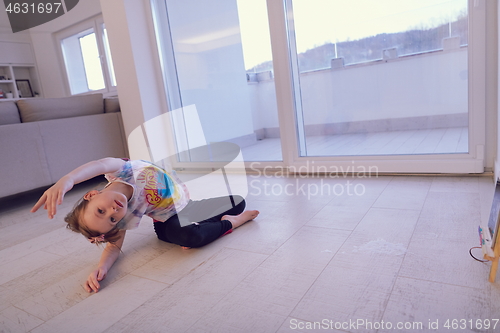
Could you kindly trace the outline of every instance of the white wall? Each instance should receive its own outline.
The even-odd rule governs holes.
[[[486,69],[486,86],[485,90],[486,98],[486,107],[485,152],[485,167],[487,171],[493,171],[498,148],[497,137],[498,139],[498,130],[497,126],[498,118],[498,58],[499,60],[498,47],[498,1],[486,1]]]
[[[24,31],[13,34],[11,29],[7,13],[3,8],[0,11],[0,41],[11,42],[16,42],[31,43],[31,39],[30,35],[28,31]]]
[[[248,87],[250,98],[253,118],[254,130],[257,130],[269,128],[278,127],[278,116],[276,95],[274,79],[267,81],[262,81],[257,83],[253,82],[248,83]]]
[[[163,118],[157,118],[167,111],[166,100],[152,26],[151,14],[149,10],[148,0],[136,0],[132,1],[120,0],[101,0],[102,11],[109,39],[111,53],[113,58],[122,115],[126,135],[129,140],[129,152],[131,158],[153,160],[149,155],[145,137],[143,133],[145,123],[158,126],[154,136],[148,135],[147,140],[151,140],[152,144],[160,142],[168,145],[170,137],[163,126]],[[135,139],[130,140],[131,133]]]
[[[33,28],[29,30],[34,50],[42,87],[44,93],[44,97],[48,98],[63,97],[70,96],[70,92],[65,83],[65,76],[60,51],[53,34],[57,32],[101,13],[100,0],[85,0],[79,2],[75,8],[63,15],[51,21]]]
[[[494,162],[492,163],[496,181],[500,181],[500,115],[500,103],[499,99],[500,93],[500,58],[498,50],[498,45],[500,45],[500,6],[497,6],[493,11],[496,20],[494,22],[495,29],[488,29],[493,30],[497,33],[492,34],[496,43],[495,44],[496,48],[493,56],[489,63],[494,67],[493,74],[497,74],[494,76],[493,91],[489,90],[492,102],[489,103],[494,104],[491,108],[495,110],[495,113],[489,112],[487,114],[487,118],[491,121],[487,126],[487,130],[489,129],[490,133],[489,137],[495,140],[488,140],[487,143],[492,142],[489,146],[487,144],[487,153],[492,149],[491,158]]]
[[[457,114],[466,114],[468,109],[467,62],[467,49],[463,48],[455,51],[437,52],[397,59],[389,62],[374,62],[362,65],[349,66],[339,70],[325,70],[303,73],[300,77],[302,103],[305,125],[349,122]],[[271,128],[278,126],[275,108],[274,81],[262,81],[258,85],[249,84],[248,89],[255,94],[251,98],[259,100],[258,106],[253,110],[260,126]]]

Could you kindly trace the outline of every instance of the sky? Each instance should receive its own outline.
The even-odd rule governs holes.
[[[405,31],[411,28],[423,26],[435,26],[456,17],[459,12],[467,7],[467,0],[302,0],[292,0],[297,50],[300,53],[328,42],[341,42],[348,39],[354,40],[383,33],[391,33]],[[271,52],[267,14],[266,0],[237,0],[245,64],[247,69],[265,61],[271,60]]]

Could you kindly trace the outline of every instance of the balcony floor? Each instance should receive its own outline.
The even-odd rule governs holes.
[[[468,153],[468,127],[455,127],[450,128],[381,132],[346,134],[323,136],[310,136],[306,138],[307,150],[307,156],[347,156],[380,155],[432,154],[449,153]],[[282,159],[280,142],[280,138],[267,138],[259,141],[254,145],[242,148],[243,156],[246,161],[278,161]]]

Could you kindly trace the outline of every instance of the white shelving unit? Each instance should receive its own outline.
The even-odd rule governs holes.
[[[18,98],[18,96],[14,95],[14,92],[16,87],[14,77],[12,71],[12,67],[7,65],[0,65],[0,88],[3,92],[4,96],[6,96],[6,93],[12,92],[14,97]],[[6,98],[2,99],[0,100],[10,100]]]
[[[15,100],[22,98],[30,98],[43,95],[41,93],[36,67],[34,65],[14,64],[0,64],[0,88],[3,92],[5,97],[7,93],[13,93],[13,98],[2,98],[0,101]],[[31,91],[31,97],[29,94],[24,96],[18,86],[18,82],[15,80],[28,80]]]

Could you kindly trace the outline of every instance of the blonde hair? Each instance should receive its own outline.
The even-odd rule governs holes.
[[[63,220],[67,223],[66,228],[70,229],[71,231],[76,232],[81,234],[89,240],[95,237],[99,237],[102,233],[95,231],[90,230],[83,222],[83,214],[87,206],[89,201],[82,197],[75,205],[73,209],[66,216]],[[119,230],[116,226],[112,229],[104,234],[104,242],[96,241],[94,242],[98,245],[107,242],[114,243],[120,239]]]

